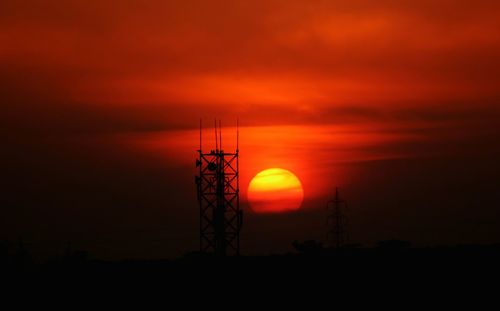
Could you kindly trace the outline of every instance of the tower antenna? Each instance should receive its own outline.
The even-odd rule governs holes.
[[[222,149],[222,135],[221,120],[219,120],[219,141],[220,149],[222,152],[223,147]]]
[[[216,151],[220,148],[218,148],[217,133],[217,122],[215,117],[214,120],[214,125],[215,135]]]
[[[199,240],[201,252],[210,252],[219,256],[234,255],[240,255],[240,232],[243,221],[243,214],[239,204],[239,154],[238,150],[231,152],[224,152],[222,149],[222,135],[221,120],[219,120],[219,133],[217,133],[217,119],[215,118],[214,123],[216,151],[212,150],[208,153],[204,153],[201,149],[201,133],[202,129],[200,119],[200,148],[196,162],[196,166],[198,170],[195,180],[197,187],[200,223],[199,224],[200,235]]]
[[[199,149],[201,152],[202,148],[202,120],[200,117],[199,124]]]
[[[327,206],[329,213],[327,220],[328,231],[327,234],[327,241],[329,245],[338,248],[342,247],[348,239],[347,230],[347,217],[344,213],[346,209],[346,202],[340,198],[338,186],[335,190],[335,195],[333,200],[328,201]]]

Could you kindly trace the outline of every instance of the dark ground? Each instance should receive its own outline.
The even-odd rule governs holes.
[[[403,277],[408,276],[417,276],[421,273],[425,274],[431,272],[459,277],[468,275],[487,276],[500,270],[500,244],[482,245],[464,245],[423,248],[413,248],[409,242],[394,240],[380,242],[375,248],[365,248],[353,245],[342,248],[324,248],[313,240],[301,243],[293,242],[297,252],[287,254],[264,256],[244,256],[219,258],[211,255],[194,252],[174,260],[131,260],[109,261],[93,259],[84,251],[67,250],[64,256],[43,262],[34,262],[27,251],[20,250],[12,251],[4,247],[0,257],[3,274],[16,277],[37,276],[43,277],[116,276],[123,278],[149,276],[213,276],[217,277],[237,275],[251,277],[258,275],[307,276],[311,277],[332,274],[338,276],[359,276],[372,274]]]
[[[413,248],[400,241],[390,241],[375,248],[322,249],[315,242],[304,242],[296,253],[267,256],[246,256],[221,258],[191,253],[175,260],[132,260],[108,261],[89,259],[85,252],[73,251],[60,258],[41,263],[33,263],[28,256],[2,256],[2,283],[9,286],[9,291],[22,296],[18,301],[38,304],[42,301],[48,301],[51,307],[55,302],[67,307],[87,306],[91,308],[105,304],[114,309],[122,305],[127,309],[138,309],[162,307],[169,309],[190,309],[198,306],[223,308],[250,307],[261,309],[276,308],[283,309],[287,306],[309,310],[321,309],[333,303],[337,309],[343,306],[350,308],[368,306],[375,309],[393,306],[399,310],[419,306],[426,309],[429,305],[450,308],[450,303],[461,304],[462,298],[470,301],[474,311],[483,303],[489,306],[491,301],[497,301],[500,276],[500,245],[466,245],[430,248]],[[4,292],[4,297],[10,296]]]

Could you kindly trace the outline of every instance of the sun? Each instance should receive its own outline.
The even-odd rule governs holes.
[[[301,182],[295,174],[287,170],[279,168],[270,168],[260,172],[253,177],[248,187],[248,200],[253,211],[260,213],[277,213],[293,211],[299,209],[302,203],[304,194]]]

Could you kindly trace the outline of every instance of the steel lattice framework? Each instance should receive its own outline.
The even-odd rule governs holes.
[[[240,232],[242,225],[242,212],[239,205],[239,151],[237,146],[235,153],[228,153],[218,149],[212,150],[208,153],[203,152],[201,146],[201,125],[200,127],[200,145],[199,154],[196,165],[199,170],[198,174],[195,178],[197,189],[200,217],[200,251],[205,252],[214,253],[221,256],[230,255],[239,255],[240,249]]]
[[[335,192],[335,196],[333,200],[328,201],[327,208],[330,213],[327,219],[327,224],[328,228],[327,237],[328,244],[338,248],[343,246],[348,239],[348,234],[347,229],[348,221],[347,217],[344,213],[347,207],[346,202],[340,198],[338,188],[336,188]]]

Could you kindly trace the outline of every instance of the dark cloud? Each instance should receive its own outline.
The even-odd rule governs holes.
[[[2,184],[1,212],[2,216],[1,239],[13,240],[22,239],[40,256],[53,256],[62,251],[68,242],[72,242],[73,247],[88,249],[92,253],[110,258],[133,257],[168,257],[193,249],[197,222],[193,212],[196,206],[191,174],[185,174],[193,170],[177,164],[170,165],[151,161],[156,157],[136,152],[119,144],[116,140],[93,136],[65,138],[61,137],[19,141],[9,144],[1,156],[2,163],[1,170],[4,177]]]

